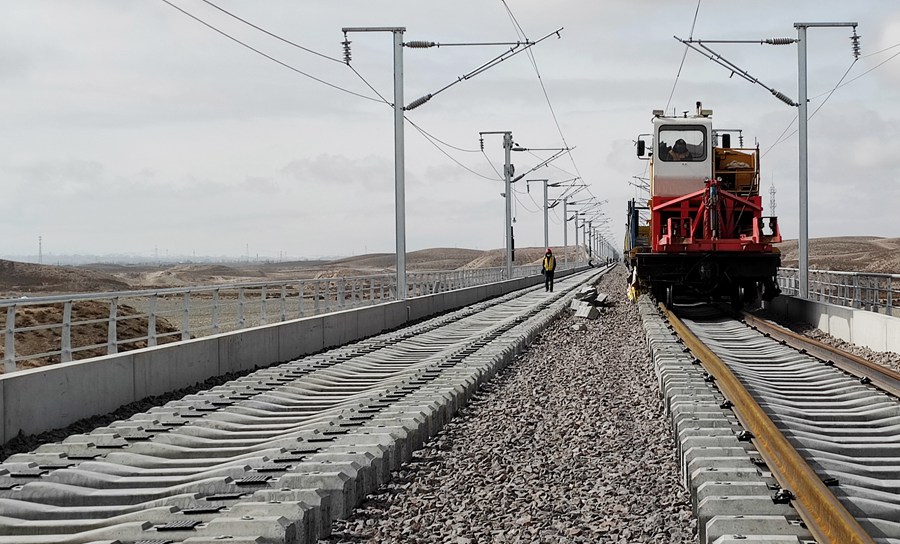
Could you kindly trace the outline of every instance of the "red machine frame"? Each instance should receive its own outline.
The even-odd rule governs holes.
[[[776,218],[762,216],[762,199],[759,195],[744,197],[719,189],[717,180],[707,180],[707,185],[704,189],[686,195],[673,197],[653,197],[651,208],[651,247],[653,252],[664,253],[707,252],[772,252],[771,244],[782,241]],[[772,234],[765,234],[765,228],[767,220]]]

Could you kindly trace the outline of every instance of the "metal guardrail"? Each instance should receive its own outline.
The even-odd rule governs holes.
[[[890,274],[813,270],[809,270],[809,299],[817,301],[893,315],[900,312],[900,274]],[[778,284],[784,295],[799,296],[799,273],[797,268],[779,268],[778,277]]]
[[[0,326],[5,332],[0,338],[3,355],[3,371],[8,373],[27,367],[86,358],[232,331],[325,313],[396,300],[396,275],[379,275],[245,283],[148,290],[72,294],[0,300]],[[407,273],[408,297],[422,296],[506,280],[505,267],[414,272]],[[542,271],[539,265],[513,267],[513,279],[535,275]],[[105,328],[105,341],[91,344],[75,343],[76,338],[103,336]],[[573,268],[583,263],[557,266],[559,270]]]

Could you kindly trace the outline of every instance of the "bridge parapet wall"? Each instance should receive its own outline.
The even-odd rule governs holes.
[[[877,351],[900,353],[900,317],[823,302],[806,300],[790,296],[778,296],[770,304],[769,308],[777,314],[790,321],[807,323],[836,338]]]
[[[242,372],[291,360],[400,327],[411,322],[542,283],[541,274],[353,309],[324,314],[132,351],[16,372],[0,376],[0,443],[5,443],[20,434],[31,435],[66,426],[84,418],[112,412],[124,405],[152,396],[163,395],[230,372]],[[587,268],[556,271],[558,279]]]

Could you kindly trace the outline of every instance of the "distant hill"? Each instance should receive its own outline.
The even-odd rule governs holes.
[[[809,261],[811,269],[900,274],[900,238],[862,237],[832,237],[811,239],[809,246]],[[782,267],[798,267],[798,240],[789,240],[777,245],[782,253]]]
[[[451,270],[464,267],[472,261],[484,255],[485,251],[478,250],[451,248],[433,248],[408,252],[406,260],[408,270]],[[396,264],[395,253],[380,253],[356,256],[335,260],[325,265],[325,267],[332,267],[388,270],[393,268]]]
[[[66,293],[112,291],[126,290],[130,288],[129,284],[106,273],[80,269],[76,267],[45,265],[4,260],[0,260],[0,298],[6,298],[27,293]]]
[[[302,261],[279,263],[264,263],[182,264],[167,266],[113,265],[98,263],[78,267],[41,265],[0,260],[0,298],[12,298],[25,295],[112,291],[261,281],[293,280],[317,277],[356,276],[393,273],[396,257],[390,253],[363,255],[329,261]],[[817,269],[893,273],[900,273],[900,238],[858,237],[817,238],[811,241],[810,255],[811,267]],[[449,248],[434,248],[410,252],[407,256],[408,271],[472,269],[503,266],[505,262],[504,249],[480,250]],[[545,251],[544,247],[516,248],[516,265],[539,264]],[[777,245],[782,253],[782,266],[797,267],[797,240],[790,240]],[[564,261],[560,247],[555,249],[559,263]],[[570,246],[570,256],[575,251]]]

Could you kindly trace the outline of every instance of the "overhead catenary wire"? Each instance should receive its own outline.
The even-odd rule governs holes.
[[[523,210],[529,213],[536,213],[542,210],[535,201],[535,205],[539,207],[535,209],[531,209],[522,202],[517,195],[522,194],[521,192],[513,190],[514,199]]]
[[[688,52],[688,48],[686,44],[683,54],[670,94],[665,107],[663,111],[667,111],[670,105],[676,89],[686,58]],[[693,38],[693,34],[698,16],[701,2],[701,0],[698,0],[693,19],[689,35],[691,40]]]
[[[542,76],[535,57],[532,51],[528,51],[527,55],[534,70],[552,118],[559,134],[564,147],[569,148],[570,147],[563,132]],[[519,23],[517,19],[505,0],[501,1],[508,14],[516,32],[521,38],[528,39],[524,29]],[[576,170],[577,174],[566,173],[570,175],[574,175],[581,176],[570,149],[568,153],[574,169]]]
[[[331,83],[290,65],[237,38],[167,0],[161,0],[166,4],[210,29],[269,60],[315,81],[346,93],[393,107],[392,103],[388,100],[354,67],[348,64],[351,70],[378,98],[367,96]],[[493,43],[489,45],[513,45],[511,49],[493,58],[444,87],[429,95],[429,98],[464,80],[471,78],[554,35],[558,35],[562,29],[559,29],[532,43],[528,40],[512,43],[507,42]],[[208,0],[202,0],[207,5],[267,35],[291,46],[328,60],[346,65],[344,61],[306,47],[266,29]],[[498,179],[483,175],[465,165],[441,148],[441,145],[463,152],[479,152],[479,150],[464,149],[443,141],[428,132],[405,116],[403,117],[430,143],[456,164],[473,174],[485,179],[493,181],[501,180],[498,172]],[[435,46],[471,45],[473,44],[435,44]],[[496,168],[489,162],[496,174]]]
[[[458,77],[453,81],[433,92],[427,94],[409,104],[405,109],[412,109],[421,105],[430,100],[434,97],[461,82],[472,78],[497,65],[540,43],[554,35],[558,35],[564,29],[560,28],[533,42],[527,42],[521,46],[516,45],[489,60],[472,70]]]
[[[482,151],[478,149],[468,149],[462,148],[446,142],[437,137],[421,128],[419,125],[410,120],[408,116],[404,116],[407,122],[414,126],[425,134],[433,140],[447,147],[461,152],[468,153],[481,153]]]
[[[447,152],[439,145],[434,141],[431,138],[426,132],[417,125],[406,119],[428,142],[457,165],[471,173],[481,178],[491,181],[502,181],[502,178],[493,178],[480,173],[462,163]]]
[[[745,70],[739,67],[734,63],[730,61],[720,54],[705,45],[703,40],[694,40],[691,38],[684,40],[674,35],[675,39],[683,43],[690,48],[730,71],[733,75],[737,75],[749,82],[760,86],[769,91],[773,96],[791,106],[799,106],[799,104],[783,93],[765,84]],[[778,45],[784,44],[779,39]],[[765,41],[752,43],[767,43]]]
[[[348,94],[371,101],[383,103],[392,107],[394,106],[352,66],[347,63],[351,70],[378,98],[371,97],[334,84],[289,64],[234,36],[167,0],[161,0],[167,5],[230,40],[279,65],[316,82]],[[497,56],[471,71],[419,102],[423,103],[435,95],[462,81],[473,77],[523,51],[528,51],[531,47],[555,34],[559,35],[560,29],[534,42],[516,42],[513,48]],[[330,61],[346,64],[341,60],[319,52],[278,35],[235,14],[208,0],[202,0],[209,6],[271,37],[298,49]],[[475,175],[488,180],[497,181],[489,176],[485,176],[463,164],[441,147],[442,145],[464,152],[478,152],[478,150],[469,150],[454,146],[437,138],[420,127],[404,116],[405,120],[411,124],[427,141],[456,164]],[[547,95],[546,89],[540,81],[561,137],[562,132]],[[528,52],[537,73],[537,66],[530,51]],[[469,45],[467,44],[444,44],[448,45]],[[527,206],[522,206],[527,210]]]
[[[430,144],[436,148],[453,162],[469,172],[479,177],[492,181],[496,181],[500,180],[500,174],[497,179],[484,175],[467,166],[439,146],[442,145],[458,151],[476,153],[480,150],[475,150],[465,149],[448,143],[438,138],[414,122],[405,114],[403,119],[416,129]],[[381,102],[393,108],[393,103],[389,102],[370,82],[351,65],[348,65],[357,76],[368,87],[381,98]]]
[[[493,163],[484,151],[482,150],[481,152],[485,159],[497,175],[499,180],[504,180],[504,177],[500,172],[494,165]]]
[[[895,44],[877,51],[864,55],[863,55],[859,58],[867,58],[884,52],[895,48],[900,47],[900,43]]]
[[[899,56],[900,56],[900,52],[898,52],[871,68],[838,86],[837,88],[841,88],[854,82],[866,75],[879,68],[888,62]],[[828,94],[833,91],[829,91],[818,95],[812,98],[817,98],[825,94]],[[900,44],[895,45],[890,48],[900,46]],[[864,58],[871,55],[867,55],[860,58]]]
[[[575,176],[584,180],[573,154],[571,150],[572,146],[569,145],[553,106],[533,53],[529,51],[528,55],[540,85],[546,102],[564,147],[569,148],[566,152],[573,167],[575,174],[559,169],[569,175]],[[505,0],[501,0],[501,2],[507,12],[518,38],[528,40],[527,35],[511,10]],[[592,197],[596,198],[590,190],[585,182],[585,188]]]
[[[850,72],[858,60],[854,59],[842,76],[832,89],[825,94],[825,98],[808,117],[808,119],[812,119],[827,102],[837,89],[841,87],[844,80]],[[791,137],[798,132],[799,129],[792,132],[786,138],[784,135],[799,118],[799,114],[794,116],[793,120],[789,123],[787,127],[776,140],[766,151],[762,153],[763,157],[776,146]]]
[[[253,28],[287,44],[312,54],[328,60],[343,64],[342,60],[314,50],[296,43],[263,28],[227,10],[208,0],[202,0],[203,2],[225,14]]]
[[[362,94],[342,87],[315,76],[297,68],[270,55],[231,35],[176,5],[168,0],[159,0],[162,2],[199,23],[234,42],[279,65],[314,81],[334,89],[357,97],[376,102],[381,102],[384,100]]]
[[[379,97],[382,102],[392,108],[394,107],[394,104],[385,98],[362,74],[356,70],[356,68],[348,63],[347,65],[358,78],[371,90]]]

